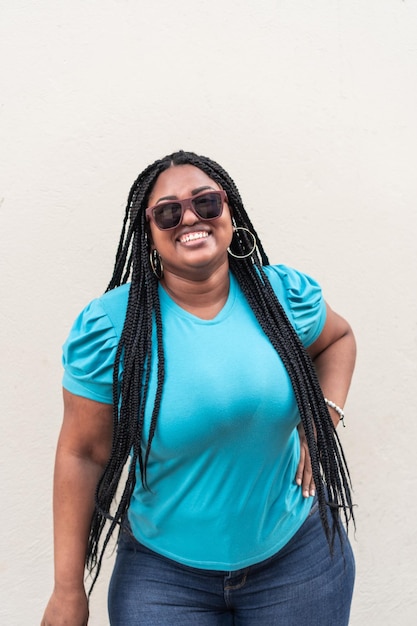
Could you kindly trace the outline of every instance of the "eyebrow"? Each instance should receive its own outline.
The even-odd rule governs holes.
[[[207,189],[214,190],[216,189],[211,186],[207,185],[205,185],[192,190],[191,195],[193,196]],[[173,195],[169,195],[171,196],[166,196],[162,197],[157,200],[156,204],[162,201],[169,200],[178,200],[177,196]]]

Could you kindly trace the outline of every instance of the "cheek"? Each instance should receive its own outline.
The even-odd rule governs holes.
[[[227,240],[228,246],[228,248],[231,244],[233,239],[233,228],[231,225],[228,230]]]

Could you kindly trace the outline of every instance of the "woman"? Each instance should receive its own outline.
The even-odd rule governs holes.
[[[319,285],[309,277],[285,266],[271,267],[259,239],[245,211],[236,186],[227,173],[210,159],[181,151],[152,164],[139,175],[130,192],[113,275],[106,294],[89,305],[78,318],[64,347],[64,418],[58,444],[54,484],[55,586],[41,624],[81,626],[88,622],[88,603],[83,582],[85,561],[96,581],[106,544],[115,528],[120,527],[117,557],[109,591],[110,624],[119,626],[179,624],[259,626],[298,625],[342,626],[348,623],[354,576],[354,560],[342,523],[353,517],[348,472],[335,429],[342,415],[355,361],[355,341],[349,325],[324,302]],[[130,458],[128,475],[115,496],[123,468]]]

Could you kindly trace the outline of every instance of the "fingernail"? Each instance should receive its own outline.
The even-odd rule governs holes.
[[[310,496],[313,497],[315,496],[315,491],[316,490],[312,489],[310,491]]]

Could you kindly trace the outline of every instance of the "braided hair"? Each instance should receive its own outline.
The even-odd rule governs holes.
[[[124,325],[116,353],[113,380],[113,435],[111,455],[96,490],[96,504],[91,523],[86,559],[86,565],[92,576],[91,592],[100,571],[104,552],[115,529],[124,522],[136,481],[136,468],[139,464],[142,485],[147,488],[147,464],[159,413],[164,377],[163,331],[158,293],[158,281],[149,262],[150,246],[145,211],[151,191],[159,175],[169,167],[190,164],[200,169],[225,190],[235,226],[249,229],[254,235],[256,242],[256,253],[239,259],[229,255],[229,266],[260,325],[283,362],[291,381],[308,445],[322,525],[332,553],[336,534],[341,540],[342,524],[339,514],[342,510],[345,525],[354,519],[350,487],[350,475],[339,439],[329,414],[313,364],[275,294],[262,266],[270,264],[260,240],[245,210],[237,187],[226,171],[211,159],[189,152],[179,151],[154,162],[139,175],[129,192],[113,273],[107,291],[131,281]],[[144,433],[145,406],[148,396],[151,367],[157,369],[157,385],[149,431]],[[250,253],[253,243],[244,230],[238,229],[233,238],[233,251],[240,256]],[[131,459],[126,479],[116,505],[115,501],[116,491],[129,456]],[[152,361],[152,337],[157,344],[156,362]],[[331,511],[331,523],[328,522],[327,508]],[[109,526],[101,543],[101,538],[106,525]]]

